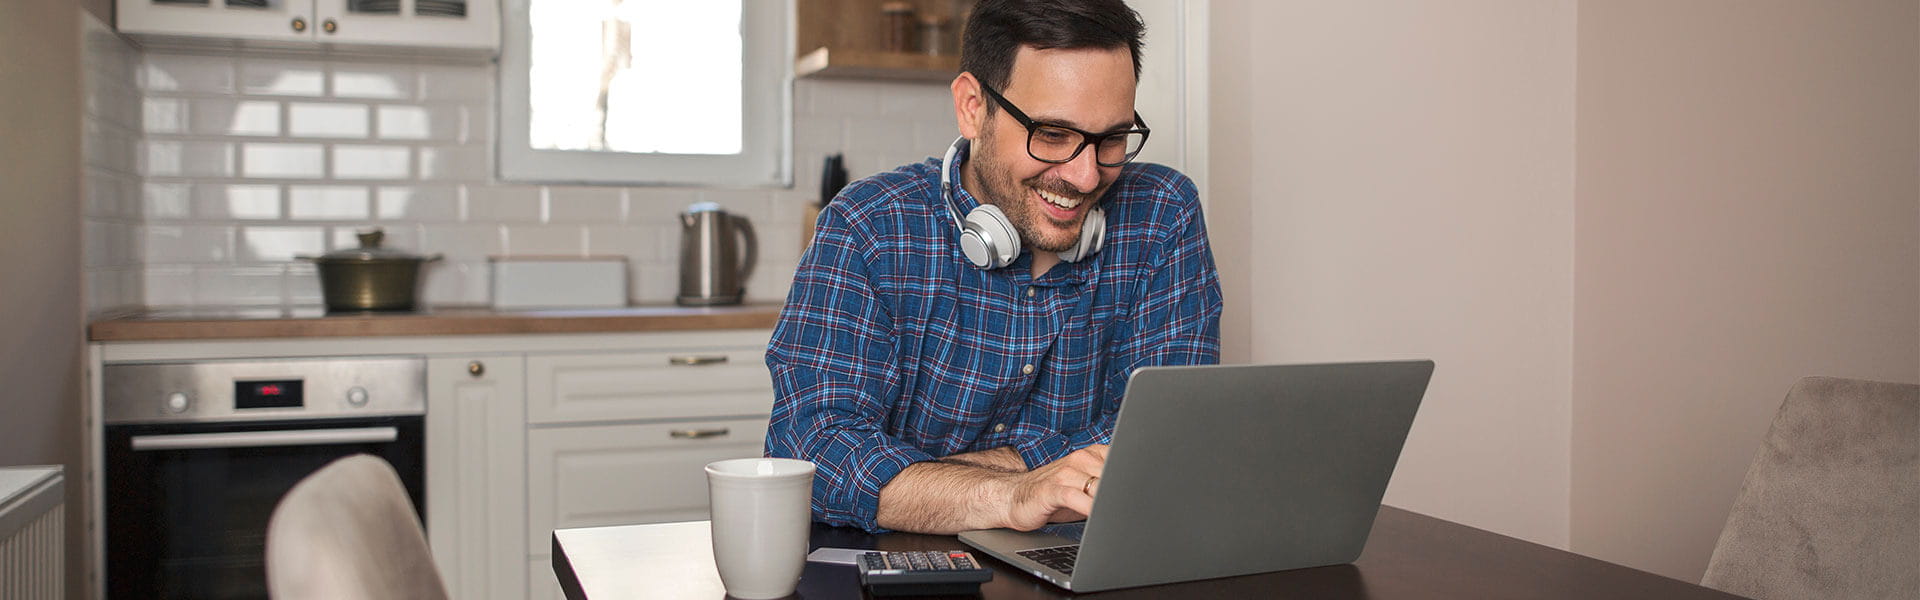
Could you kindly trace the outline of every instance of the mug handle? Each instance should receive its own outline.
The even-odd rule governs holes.
[[[750,221],[744,217],[738,215],[730,217],[736,221],[745,246],[745,251],[739,273],[739,288],[738,293],[744,296],[746,285],[757,261],[757,237]]]

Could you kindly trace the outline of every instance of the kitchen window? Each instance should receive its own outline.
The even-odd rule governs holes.
[[[789,90],[792,45],[788,34],[792,2],[767,0],[508,0],[501,68],[499,167],[502,179],[517,181],[710,186],[783,186],[789,184]]]

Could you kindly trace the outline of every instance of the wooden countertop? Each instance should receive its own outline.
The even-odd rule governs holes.
[[[498,311],[489,308],[443,307],[417,312],[328,314],[318,307],[278,309],[158,310],[90,322],[87,336],[94,342],[256,338],[585,333],[600,333],[773,328],[780,308],[776,303],[721,307],[644,306],[610,309]]]

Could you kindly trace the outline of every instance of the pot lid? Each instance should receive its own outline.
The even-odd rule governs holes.
[[[433,260],[438,257],[424,257],[382,246],[384,231],[379,227],[358,232],[359,248],[345,248],[333,251],[312,259],[318,262],[336,263],[343,262],[416,262]]]

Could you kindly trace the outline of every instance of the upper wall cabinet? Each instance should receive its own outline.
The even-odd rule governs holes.
[[[806,78],[896,79],[949,82],[958,74],[959,35],[975,0],[795,0],[796,76]]]
[[[258,47],[288,50],[361,51],[376,53],[419,53],[493,56],[499,47],[499,0],[116,0],[116,29],[146,42],[167,45]]]

